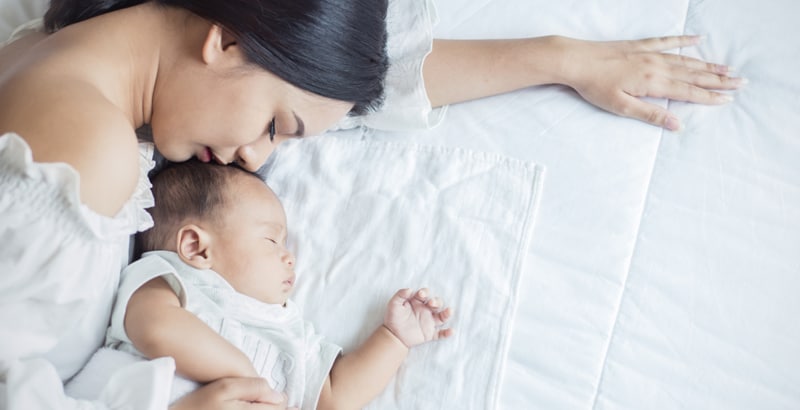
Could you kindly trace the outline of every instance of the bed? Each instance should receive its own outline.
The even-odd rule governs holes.
[[[800,409],[800,212],[800,24],[800,3],[794,0],[637,0],[564,1],[524,0],[436,0],[439,19],[434,34],[444,38],[500,38],[557,34],[593,40],[614,40],[687,33],[707,36],[701,45],[673,52],[731,65],[749,82],[729,105],[709,107],[655,99],[683,119],[684,129],[670,132],[601,111],[584,102],[574,91],[560,86],[542,86],[449,107],[443,122],[429,131],[410,133],[373,131],[339,138],[346,140],[479,152],[546,169],[543,186],[536,187],[535,224],[523,250],[505,341],[499,343],[500,364],[484,401],[470,406],[455,403],[449,408],[552,409]],[[4,39],[13,27],[42,13],[45,1],[2,0],[0,35]]]

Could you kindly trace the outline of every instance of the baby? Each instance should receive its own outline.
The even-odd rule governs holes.
[[[383,324],[355,351],[341,356],[341,348],[323,340],[301,316],[299,308],[289,299],[296,282],[294,255],[286,248],[287,228],[285,212],[278,198],[258,176],[233,166],[189,162],[169,165],[152,179],[156,206],[150,210],[156,226],[137,237],[137,248],[144,254],[124,271],[107,338],[107,345],[150,358],[170,356],[175,360],[177,373],[191,380],[202,383],[229,376],[259,376],[267,379],[273,389],[285,393],[289,405],[305,408],[361,408],[381,392],[393,376],[413,346],[451,336],[454,330],[440,328],[453,314],[438,298],[430,297],[428,290],[399,290],[389,301]]]

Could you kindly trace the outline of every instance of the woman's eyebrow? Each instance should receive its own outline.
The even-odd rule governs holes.
[[[292,112],[292,113],[297,124],[297,128],[294,134],[294,136],[299,137],[303,137],[305,132],[305,128],[304,123],[300,117],[293,111]]]

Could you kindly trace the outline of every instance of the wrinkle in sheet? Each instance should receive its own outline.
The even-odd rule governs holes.
[[[641,233],[641,225],[648,208],[652,181],[655,170],[659,160],[658,154],[661,150],[662,143],[665,136],[666,130],[662,129],[659,136],[659,141],[648,181],[647,187],[644,190],[644,202],[640,214],[633,247],[630,255],[627,260],[627,267],[621,288],[618,301],[616,305],[613,324],[605,347],[595,390],[592,401],[592,409],[596,409],[598,402],[598,397],[600,396],[604,379],[606,365],[612,344],[613,344],[623,304],[625,303],[626,293],[628,279],[631,273],[634,256],[637,251]],[[692,4],[687,3],[684,14],[683,27],[681,34],[685,34],[687,21]],[[670,110],[670,101],[666,100],[666,109]],[[682,54],[682,50],[679,50],[677,54]]]

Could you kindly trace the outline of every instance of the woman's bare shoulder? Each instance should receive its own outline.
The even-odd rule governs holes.
[[[0,82],[0,132],[15,132],[25,139],[32,151],[34,160],[38,162],[62,162],[70,165],[80,174],[80,192],[82,202],[98,213],[113,217],[134,193],[139,174],[137,141],[134,128],[129,119],[92,84],[73,77],[49,76],[22,76],[13,81]]]
[[[32,32],[3,46],[0,44],[0,73],[5,71],[19,59],[21,55],[47,37],[46,33],[40,32]]]

